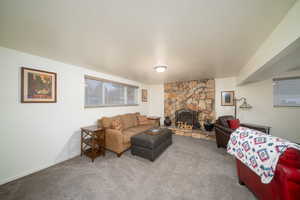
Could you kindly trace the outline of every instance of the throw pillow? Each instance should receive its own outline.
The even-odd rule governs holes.
[[[139,115],[137,116],[139,125],[146,125],[150,124],[150,121],[146,118],[148,117],[141,115]]]
[[[114,119],[112,122],[112,129],[121,130],[123,129],[123,127],[120,119]]]
[[[233,120],[228,120],[228,124],[230,128],[235,130],[236,129],[240,127],[240,123],[239,119],[235,119]]]

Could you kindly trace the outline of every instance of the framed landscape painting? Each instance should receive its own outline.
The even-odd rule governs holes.
[[[24,103],[55,103],[57,100],[57,78],[56,73],[44,71],[33,69],[22,67],[21,70],[21,102]]]
[[[222,91],[221,94],[221,106],[234,106],[234,91]]]

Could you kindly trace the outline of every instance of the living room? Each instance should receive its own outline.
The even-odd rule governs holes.
[[[72,1],[62,0],[27,1],[5,0],[0,2],[0,79],[1,87],[0,192],[0,199],[297,199],[300,189],[299,159],[300,153],[296,150],[300,141],[299,129],[300,103],[299,81],[300,73],[300,0],[275,1],[271,0],[237,1],[158,1]],[[243,131],[281,142],[286,148],[274,155],[272,165],[275,178],[269,184],[261,181],[257,171],[252,171],[231,150],[235,147],[234,134],[244,135]],[[293,172],[293,181],[286,183],[284,178],[276,178],[282,168]],[[220,119],[229,116],[224,128]],[[93,153],[87,152],[88,145]]]

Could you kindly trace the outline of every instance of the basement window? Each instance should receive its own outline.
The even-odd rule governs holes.
[[[134,106],[138,105],[138,87],[136,86],[121,83],[103,79],[98,78],[85,75],[85,108],[99,107],[103,107],[124,106]]]
[[[300,77],[292,77],[290,78],[281,78],[273,79],[273,105],[276,107],[300,107]]]

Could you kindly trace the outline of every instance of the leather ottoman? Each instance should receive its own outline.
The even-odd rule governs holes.
[[[131,151],[132,155],[137,155],[144,158],[154,161],[166,148],[172,144],[172,131],[166,128],[160,128],[157,130],[151,129],[143,132],[135,136],[131,137]]]

